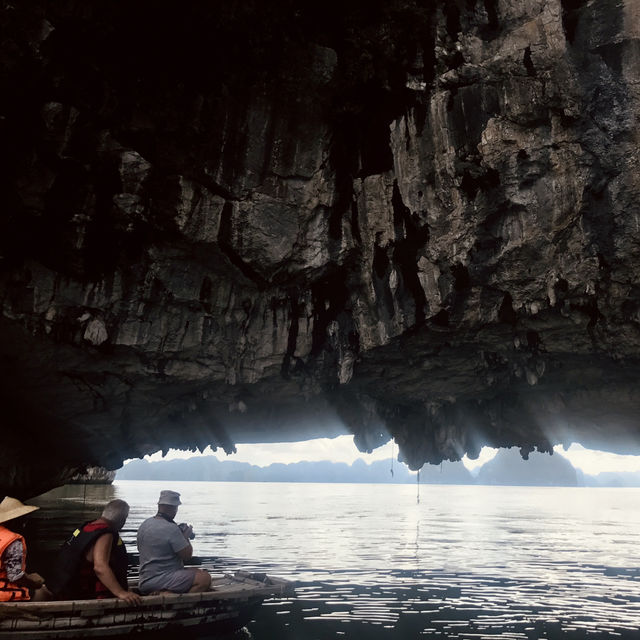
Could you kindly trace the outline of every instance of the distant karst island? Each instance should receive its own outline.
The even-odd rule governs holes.
[[[303,461],[289,464],[275,463],[262,467],[232,460],[220,460],[211,455],[150,462],[143,459],[130,460],[117,472],[116,480],[161,480],[184,481],[358,483],[391,483],[398,484],[415,483],[419,479],[407,466],[394,460],[375,461],[370,464],[359,458],[352,465],[327,461]],[[420,470],[419,482],[427,484],[545,486],[640,486],[640,473],[605,473],[589,475],[576,468],[563,456],[538,453],[530,453],[528,461],[521,458],[518,448],[501,449],[496,456],[474,472],[469,471],[462,462],[444,462],[440,465],[426,465]]]

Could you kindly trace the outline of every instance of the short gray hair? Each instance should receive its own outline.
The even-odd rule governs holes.
[[[128,503],[120,499],[113,499],[103,508],[102,515],[103,518],[112,522],[123,522],[127,519],[129,511],[129,507]]]

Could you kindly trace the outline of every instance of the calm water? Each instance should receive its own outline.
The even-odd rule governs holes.
[[[266,601],[252,623],[236,637],[258,640],[286,640],[452,638],[468,640],[482,638],[640,638],[640,489],[421,486],[419,505],[415,485],[359,485],[118,481],[111,487],[64,487],[41,498],[29,532],[33,562],[45,568],[49,552],[81,522],[94,516],[107,500],[117,496],[128,501],[132,511],[122,536],[130,551],[135,552],[135,531],[142,520],[153,514],[160,488],[181,491],[183,502],[177,520],[192,522],[197,535],[193,546],[201,564],[215,573],[240,568],[263,571],[297,581],[296,597]]]

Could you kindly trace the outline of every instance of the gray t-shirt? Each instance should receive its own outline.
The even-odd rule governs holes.
[[[160,588],[166,577],[175,571],[184,568],[184,564],[177,554],[189,544],[176,523],[172,523],[160,517],[151,517],[143,522],[140,526],[137,535],[137,542],[140,566],[139,575],[139,587],[146,591]]]

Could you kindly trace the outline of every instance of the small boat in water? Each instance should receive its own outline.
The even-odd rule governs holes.
[[[190,632],[196,633],[229,632],[245,625],[265,598],[291,594],[293,582],[260,574],[238,572],[212,579],[211,590],[202,593],[184,594],[165,594],[145,596],[141,605],[134,606],[117,599],[56,601],[48,602],[7,602],[0,604],[0,640],[12,638],[19,640],[41,640],[45,638],[110,638],[148,632],[175,631],[182,637]]]

